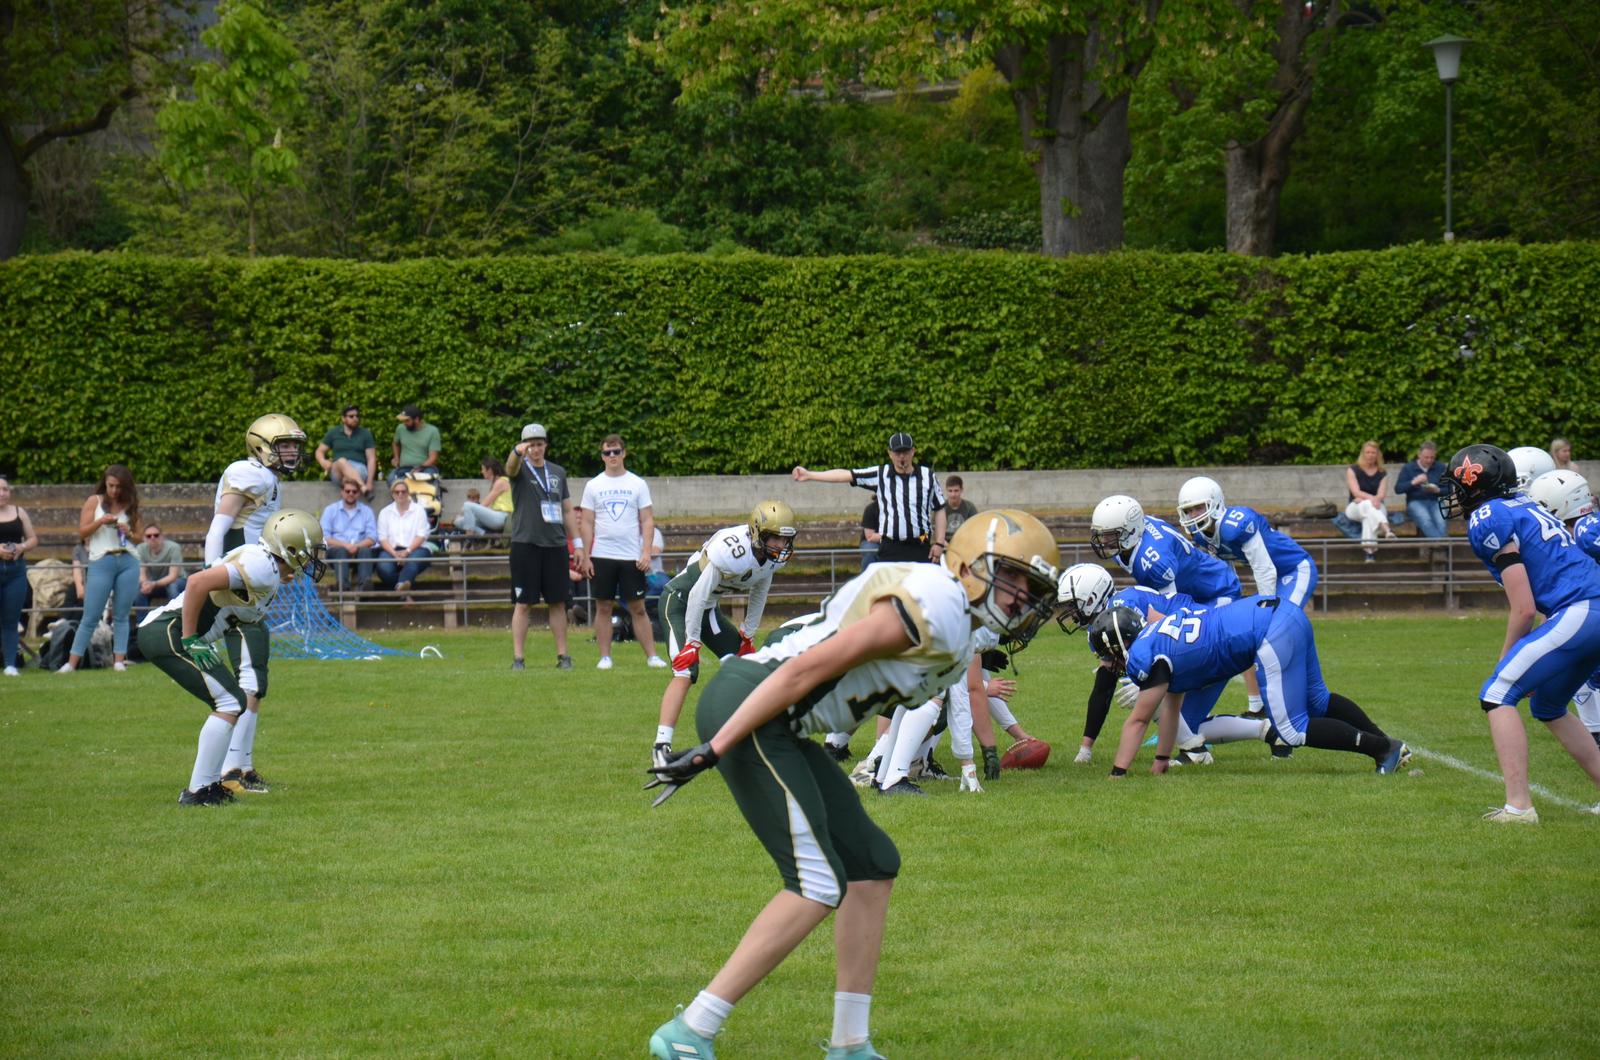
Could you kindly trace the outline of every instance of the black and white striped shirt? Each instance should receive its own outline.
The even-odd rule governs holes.
[[[852,485],[876,492],[879,509],[879,531],[886,540],[904,542],[926,541],[931,533],[933,512],[945,506],[945,498],[932,466],[918,462],[908,474],[899,474],[889,462],[872,467],[852,469]]]

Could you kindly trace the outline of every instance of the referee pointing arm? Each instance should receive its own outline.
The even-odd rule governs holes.
[[[888,441],[889,461],[875,466],[852,469],[841,468],[815,472],[798,465],[793,470],[794,480],[848,483],[874,492],[878,500],[880,541],[878,560],[886,562],[902,561],[935,562],[941,561],[945,544],[945,498],[933,468],[927,464],[917,462],[913,439],[907,432],[895,432]]]

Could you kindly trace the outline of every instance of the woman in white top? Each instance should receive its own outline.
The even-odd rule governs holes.
[[[122,464],[108,465],[94,493],[86,499],[80,513],[78,532],[88,550],[83,614],[77,628],[69,657],[58,672],[75,672],[88,648],[93,633],[106,610],[108,599],[113,602],[114,670],[125,670],[132,604],[138,590],[140,565],[134,549],[140,527],[137,489],[131,471]]]
[[[432,557],[423,547],[429,535],[429,524],[426,510],[420,505],[414,504],[406,480],[400,479],[391,486],[393,503],[382,509],[377,518],[381,556],[376,566],[377,577],[386,586],[401,592],[407,592]]]
[[[1578,467],[1572,460],[1572,449],[1571,444],[1567,439],[1557,437],[1550,442],[1549,451],[1556,470],[1564,470],[1578,475],[1582,474]]]

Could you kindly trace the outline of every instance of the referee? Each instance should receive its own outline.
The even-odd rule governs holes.
[[[885,562],[940,562],[945,546],[946,503],[936,475],[931,465],[916,462],[914,442],[910,434],[896,431],[888,441],[889,461],[876,466],[853,469],[840,468],[814,472],[799,465],[792,470],[796,482],[816,481],[850,484],[875,492],[879,510],[878,531],[880,536],[877,560]]]

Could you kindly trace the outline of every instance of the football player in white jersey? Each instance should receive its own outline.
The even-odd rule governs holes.
[[[795,515],[788,504],[768,499],[757,504],[746,523],[721,529],[708,538],[664,589],[658,606],[667,634],[672,673],[660,705],[658,727],[652,752],[652,765],[662,765],[670,755],[675,728],[691,684],[698,680],[700,648],[708,645],[718,658],[747,655],[756,651],[752,639],[759,628],[774,573],[783,568],[791,554],[797,533]],[[748,594],[745,622],[735,627],[720,606],[722,598],[733,593]]]
[[[784,887],[759,913],[723,967],[690,1005],[651,1035],[650,1050],[658,1060],[714,1057],[712,1041],[733,1007],[835,909],[836,988],[829,1058],[878,1058],[870,1042],[869,1012],[890,894],[901,860],[893,842],[866,814],[856,791],[835,761],[809,734],[853,729],[888,706],[924,701],[962,677],[973,654],[975,629],[986,625],[1011,643],[1024,642],[1055,608],[1055,584],[1035,568],[1035,559],[1057,565],[1058,547],[1040,521],[1018,510],[995,510],[972,515],[951,540],[941,563],[876,563],[837,590],[816,620],[747,657],[729,660],[709,683],[697,703],[696,724],[702,743],[653,768],[653,785],[667,785],[656,805],[703,770],[717,766],[746,819],[778,867]]]
[[[241,737],[238,730],[251,720],[266,689],[265,659],[252,653],[255,636],[242,637],[230,645],[231,659],[222,658],[217,644],[242,630],[259,630],[265,639],[264,618],[279,587],[306,571],[317,581],[324,572],[322,531],[318,519],[305,512],[288,508],[269,517],[257,542],[237,546],[204,570],[190,577],[183,594],[147,615],[139,628],[139,646],[145,657],[212,710],[203,727],[190,783],[179,796],[180,805],[209,805],[232,801],[234,790],[265,791],[252,764],[254,725]],[[246,783],[224,786],[224,759],[231,756],[231,745],[242,746],[239,775]]]
[[[218,481],[213,519],[204,542],[204,560],[208,567],[242,544],[258,542],[268,520],[281,509],[280,479],[297,471],[303,458],[306,435],[289,416],[273,413],[255,419],[245,433],[248,458],[230,463]],[[234,741],[229,750],[223,781],[230,791],[267,792],[266,784],[252,768],[247,768],[259,717],[259,700],[263,697],[270,640],[263,624],[243,624],[229,630],[225,640],[231,657],[249,656],[253,662],[246,672],[260,675],[260,689],[252,687],[253,677],[244,679],[249,701],[244,717],[233,727]]]

